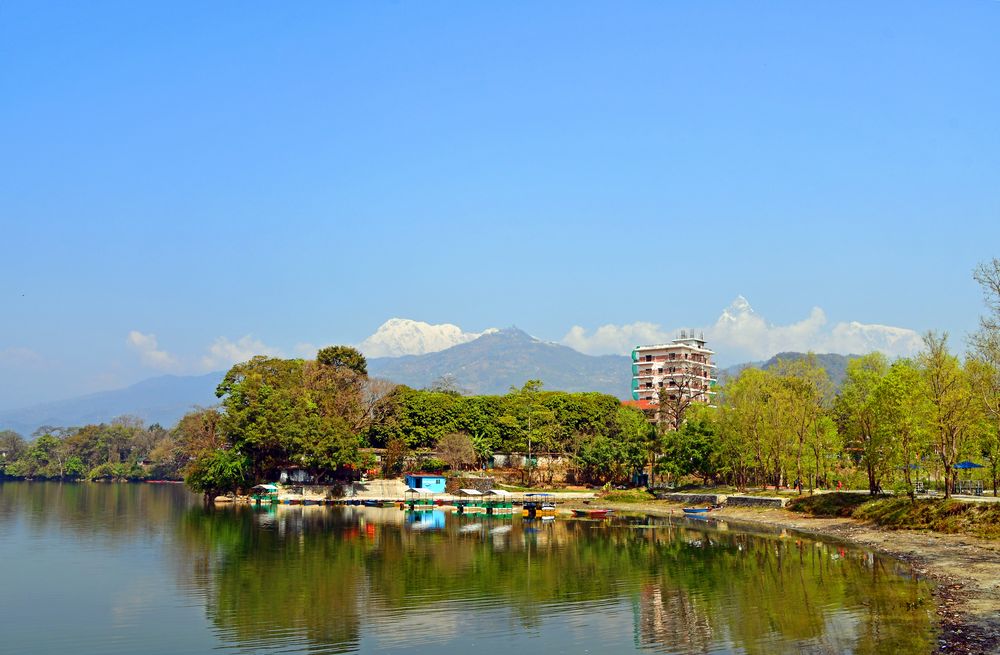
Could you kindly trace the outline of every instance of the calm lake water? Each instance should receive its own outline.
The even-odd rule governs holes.
[[[137,653],[174,655],[224,649],[239,653],[417,653],[450,654],[601,653],[928,653],[936,641],[929,584],[912,578],[904,564],[860,550],[795,536],[740,531],[728,526],[683,519],[624,518],[605,522],[574,520],[529,524],[522,520],[433,514],[415,516],[393,509],[297,507],[204,509],[198,498],[177,485],[9,483],[0,486],[0,653]]]

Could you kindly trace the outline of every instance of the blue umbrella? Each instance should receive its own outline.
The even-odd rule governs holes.
[[[984,466],[980,464],[975,463],[967,460],[961,462],[954,465],[954,469],[960,469],[964,470],[978,468],[984,468]]]

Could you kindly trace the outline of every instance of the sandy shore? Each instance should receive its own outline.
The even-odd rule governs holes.
[[[733,523],[746,523],[794,530],[842,540],[893,556],[911,564],[917,573],[937,582],[935,598],[942,631],[938,653],[1000,653],[1000,541],[985,540],[963,535],[951,535],[925,531],[889,530],[848,518],[816,518],[780,509],[725,508],[713,512],[712,516]],[[682,516],[681,505],[664,502],[632,503],[602,503],[596,500],[590,507],[608,507],[620,511]]]

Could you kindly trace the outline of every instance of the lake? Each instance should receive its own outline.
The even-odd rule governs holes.
[[[0,652],[173,655],[224,649],[238,653],[459,653],[521,655],[528,653],[929,653],[937,643],[930,583],[914,578],[902,562],[836,543],[685,518],[620,517],[609,521],[563,519],[542,523],[513,518],[406,513],[399,510],[355,507],[208,508],[179,485],[4,482],[0,486]]]

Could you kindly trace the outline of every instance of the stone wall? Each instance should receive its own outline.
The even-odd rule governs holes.
[[[450,494],[454,494],[460,489],[473,489],[486,493],[494,488],[494,479],[490,477],[451,477],[446,480],[446,492]]]
[[[666,492],[661,491],[654,492],[657,499],[672,502],[694,504],[725,504],[728,496],[720,494],[694,494]]]
[[[789,499],[780,497],[741,496],[729,496],[726,502],[727,505],[732,506],[757,507],[782,508],[786,505]]]

